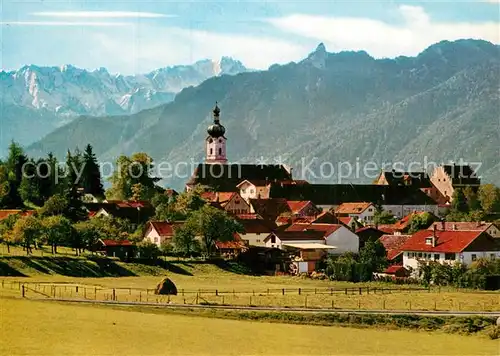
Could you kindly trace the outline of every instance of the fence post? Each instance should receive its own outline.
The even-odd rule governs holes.
[[[437,310],[437,303],[435,299],[434,302],[434,310]]]
[[[78,293],[78,286],[75,287],[76,293]]]
[[[332,309],[334,309],[334,300],[332,300]]]
[[[282,291],[282,295],[285,295],[285,289],[283,287]]]
[[[84,286],[84,299],[86,299],[86,289]]]
[[[347,292],[347,288],[345,288],[345,295],[349,294]]]
[[[305,295],[305,308],[307,308],[307,295]]]
[[[22,288],[22,296],[24,299],[25,295],[25,287],[23,283]]]
[[[142,300],[142,291],[140,291],[139,294],[139,302],[143,301]]]
[[[332,297],[333,293],[333,288],[330,288],[330,294]]]
[[[301,295],[301,288],[298,288],[298,294]]]
[[[386,301],[384,298],[383,303],[383,308],[385,311],[386,307]]]
[[[316,295],[317,293],[317,289],[315,287],[314,292]]]
[[[97,289],[95,286],[94,291],[94,299],[96,300],[97,299],[96,295]]]
[[[358,309],[361,309],[361,300],[358,300]]]
[[[370,294],[370,290],[368,286],[367,289],[367,294]]]
[[[362,289],[360,286],[359,291],[359,295],[362,295]]]
[[[252,306],[252,297],[250,294],[249,299],[249,306]]]
[[[112,300],[115,301],[116,299],[115,289],[113,287],[112,294]]]
[[[218,290],[216,288],[215,293],[215,295],[218,296]]]
[[[198,304],[199,294],[198,292],[196,295],[196,304]]]
[[[253,296],[255,296],[255,290],[251,291],[253,292]]]

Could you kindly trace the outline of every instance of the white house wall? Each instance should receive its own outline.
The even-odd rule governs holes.
[[[331,234],[326,237],[326,244],[330,246],[335,246],[337,249],[327,251],[330,253],[333,254],[341,254],[347,252],[359,253],[359,237],[348,229],[342,226]]]

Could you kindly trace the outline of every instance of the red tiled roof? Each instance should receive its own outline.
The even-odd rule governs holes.
[[[260,215],[265,219],[276,221],[277,217],[285,213],[290,213],[291,211],[287,203],[287,200],[282,198],[275,198],[271,199],[250,199],[250,204],[253,208],[256,213]]]
[[[467,246],[483,233],[482,231],[436,231],[436,242],[434,247],[431,245],[426,244],[426,238],[431,238],[435,232],[427,230],[421,230],[412,235],[401,248],[402,251],[412,251],[456,253],[462,252]]]
[[[11,215],[18,214],[21,216],[30,216],[34,214],[36,212],[33,210],[23,210],[25,211],[18,209],[6,209],[4,210],[0,210],[0,220],[2,220],[6,218]]]
[[[231,200],[232,197],[238,193],[232,192],[203,192],[201,195],[202,198],[208,200],[212,202],[217,202],[217,201],[222,204]]]
[[[174,235],[175,229],[176,227],[183,226],[181,225],[185,222],[178,222],[158,221],[154,221],[150,222],[150,224],[157,232],[161,237],[165,236],[169,237]]]
[[[483,222],[434,222],[427,230],[433,230],[435,225],[437,230],[443,230],[443,223],[444,225],[444,230],[455,231],[485,231],[490,228],[493,223]]]
[[[324,233],[321,231],[313,231],[310,230],[306,231],[277,231],[273,233],[282,241],[286,241],[307,240],[324,240]],[[270,238],[272,233],[263,240],[266,241]]]
[[[386,250],[387,254],[387,259],[392,260],[398,256],[402,252],[401,248],[406,242],[408,240],[413,236],[411,235],[384,235],[379,238],[379,240],[384,246]]]
[[[296,214],[298,213],[309,204],[312,203],[309,201],[287,201],[288,206],[290,209],[292,213]]]
[[[245,233],[270,233],[277,226],[272,222],[261,219],[252,219],[242,220],[238,219],[237,221],[243,226]]]
[[[400,265],[393,265],[391,266],[390,266],[383,271],[383,273],[390,274],[394,274],[398,272],[398,271],[402,269],[406,271],[407,271],[406,268]]]
[[[109,246],[107,247],[114,246],[131,246],[133,245],[130,241],[126,240],[116,241],[118,240],[105,239],[101,239],[101,243],[102,242],[104,246]]]
[[[382,224],[377,226],[377,229],[387,234],[394,234],[394,233],[396,230],[394,226],[394,224]]]
[[[338,214],[359,214],[363,212],[373,204],[369,202],[353,202],[351,203],[343,203],[335,209],[335,213]]]
[[[303,223],[296,223],[284,230],[288,232],[311,231],[322,232],[325,238],[343,226],[338,224],[325,224],[309,223],[311,224]]]
[[[241,238],[239,234],[234,232],[233,236],[234,240],[232,241],[216,241],[215,244],[218,249],[242,249],[246,248],[245,244],[243,243]]]

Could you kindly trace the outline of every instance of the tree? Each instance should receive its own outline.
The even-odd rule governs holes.
[[[7,201],[7,205],[14,208],[18,208],[23,207],[23,202],[21,197],[19,193],[19,187],[20,187],[23,175],[23,168],[28,161],[28,159],[20,145],[14,142],[12,142],[9,147],[8,157],[5,164],[7,169],[9,185]]]
[[[8,253],[10,253],[10,246],[16,244],[16,242],[19,242],[13,234],[12,231],[14,226],[16,222],[19,218],[19,214],[10,214],[5,218],[0,221],[0,241],[6,244]]]
[[[410,219],[408,233],[412,234],[420,230],[428,228],[434,221],[435,220],[433,215],[428,212],[424,212],[417,214],[413,214]]]
[[[51,246],[51,250],[52,254],[57,254],[57,246],[58,246],[67,242],[71,242],[71,236],[75,233],[70,220],[60,215],[55,216],[49,216],[41,220],[41,224],[43,228],[43,241]]]
[[[468,186],[466,186],[463,192],[467,202],[468,210],[471,211],[479,210],[481,209],[481,205],[478,199],[476,192],[472,187]]]
[[[153,165],[153,159],[145,153],[135,153],[130,158],[126,156],[120,156],[116,163],[117,167],[110,179],[112,186],[106,193],[107,199],[124,200],[132,199],[132,195],[137,200],[148,200],[152,198],[158,190],[156,184],[160,179],[150,175]],[[137,185],[135,197],[132,187]],[[140,186],[140,192],[138,188]]]
[[[9,192],[10,186],[8,178],[8,171],[6,165],[0,163],[0,208],[6,206],[8,201]]]
[[[97,159],[90,144],[88,144],[85,149],[83,156],[83,162],[82,185],[85,194],[91,194],[96,197],[99,198],[104,196],[104,191],[102,182],[100,169],[98,164]]]
[[[191,227],[196,236],[201,236],[202,243],[202,247],[206,256],[211,256],[216,241],[232,241],[234,238],[234,233],[243,231],[242,226],[232,218],[227,215],[225,211],[220,210],[209,205],[205,205],[199,209],[193,212],[187,219],[186,224]]]
[[[16,242],[22,243],[28,255],[32,252],[31,246],[35,245],[39,242],[42,235],[42,226],[38,218],[34,216],[26,216],[18,219],[14,225],[12,232],[14,238]]]
[[[42,207],[39,211],[39,214],[44,217],[60,215],[64,215],[67,213],[69,204],[66,198],[62,195],[56,194],[49,198]]]
[[[92,218],[92,220],[82,221],[78,222],[73,225],[75,232],[78,236],[78,240],[84,247],[88,249],[95,245],[102,236],[102,235],[98,228],[94,223]]]
[[[387,260],[385,247],[383,245],[380,241],[373,241],[369,240],[371,241],[366,242],[365,246],[360,250],[360,262],[366,264],[370,266],[374,272],[383,270],[383,268],[387,267],[388,262]]]
[[[466,213],[470,210],[469,209],[465,195],[463,190],[459,188],[457,188],[453,193],[451,205],[451,210],[458,212]]]
[[[186,257],[191,256],[196,253],[200,251],[200,247],[199,243],[196,239],[195,231],[196,227],[192,225],[192,220],[182,226],[175,229],[174,234],[172,241],[173,246],[175,252]]]
[[[383,210],[382,211],[376,210],[374,216],[374,221],[375,225],[386,224],[392,224],[396,222],[396,220],[393,214],[387,211]]]
[[[145,259],[156,259],[161,255],[161,251],[159,249],[157,245],[148,240],[143,240],[145,241],[142,241],[137,244],[138,254],[140,258]]]
[[[500,188],[499,188],[492,184],[486,184],[480,186],[478,192],[478,199],[482,208],[485,213],[489,214],[495,212],[500,212]]]
[[[65,213],[66,217],[73,221],[77,221],[84,220],[87,216],[83,208],[83,204],[81,198],[81,192],[79,188],[81,187],[81,181],[80,172],[82,172],[82,156],[79,150],[77,148],[73,156],[69,150],[67,154],[66,166],[67,174],[65,188],[63,194],[68,203],[67,209]]]

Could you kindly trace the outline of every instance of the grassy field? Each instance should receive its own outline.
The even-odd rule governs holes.
[[[380,354],[397,355],[498,355],[498,343],[484,338],[422,332],[400,331],[389,331],[332,327],[275,324],[162,314],[141,313],[131,309],[121,310],[91,306],[80,306],[23,300],[1,299],[0,304],[0,314],[2,318],[0,337],[0,355],[117,355],[181,355],[195,354],[214,355],[266,354],[283,355],[331,355],[335,354],[366,355]]]

